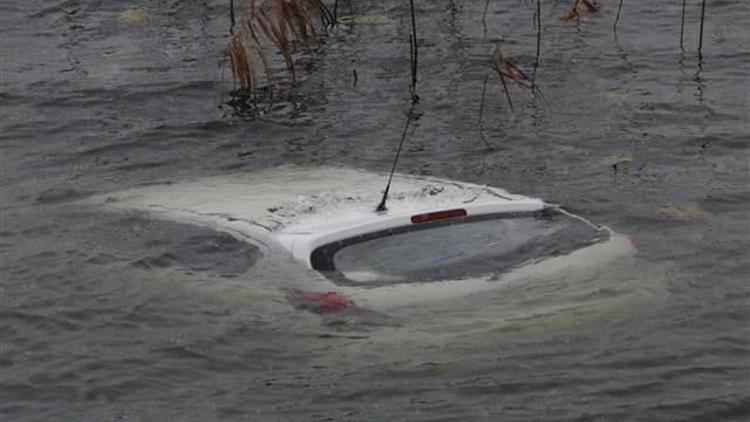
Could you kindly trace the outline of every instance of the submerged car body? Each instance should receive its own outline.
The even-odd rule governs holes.
[[[395,175],[386,212],[375,212],[384,179],[382,174],[337,167],[302,167],[286,166],[254,172],[162,185],[152,185],[94,197],[86,201],[114,210],[146,213],[153,217],[212,227],[259,246],[268,258],[291,256],[295,261],[321,275],[310,278],[309,290],[339,292],[362,306],[377,309],[445,299],[495,289],[512,282],[520,282],[531,277],[551,277],[560,272],[604,265],[610,260],[633,253],[629,240],[605,227],[599,227],[542,200],[508,193],[502,189],[429,177]]]

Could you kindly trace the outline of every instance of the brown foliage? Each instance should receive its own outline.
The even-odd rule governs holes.
[[[503,55],[499,47],[495,46],[492,53],[492,61],[493,67],[499,76],[511,110],[513,109],[513,105],[506,81],[508,79],[531,91],[533,95],[544,99],[540,89],[533,79],[528,76],[525,72],[512,63],[510,59]]]
[[[492,58],[495,69],[503,77],[508,78],[522,86],[529,89],[531,88],[531,78],[514,64],[506,57],[502,53],[498,47],[494,47],[492,54]]]
[[[270,96],[274,94],[277,79],[273,68],[272,59],[268,52],[269,46],[273,46],[278,54],[282,56],[286,70],[294,83],[296,76],[293,57],[293,43],[295,42],[307,51],[312,52],[320,28],[324,28],[333,22],[333,17],[321,0],[240,0],[239,5],[238,30],[233,34],[224,52],[223,66],[230,64],[235,89],[246,90],[253,92],[259,87],[261,81],[257,69],[260,65],[268,87]]]
[[[586,17],[590,13],[595,13],[601,10],[601,5],[598,0],[576,0],[571,10],[568,14],[561,17],[560,20],[564,22],[578,22]]]

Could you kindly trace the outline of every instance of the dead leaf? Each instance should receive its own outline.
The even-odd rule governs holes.
[[[632,163],[633,159],[631,155],[625,154],[619,155],[611,155],[602,157],[601,162],[608,166],[616,166],[622,164],[628,164]]]
[[[586,7],[587,11],[593,13],[598,12],[601,10],[602,6],[599,2],[598,0],[582,0],[581,3]]]
[[[337,23],[344,25],[351,25],[358,24],[369,25],[373,25],[380,24],[383,19],[383,15],[349,15],[345,16],[341,16],[337,18]]]
[[[667,204],[660,207],[659,211],[667,217],[678,219],[701,219],[710,217],[712,215],[703,209],[696,203],[686,203],[684,204]]]
[[[125,24],[136,23],[140,23],[148,20],[150,15],[148,9],[142,8],[134,8],[130,9],[127,9],[121,12],[118,17],[118,21]]]
[[[492,59],[495,66],[495,70],[506,77],[527,88],[531,88],[531,79],[526,74],[503,55],[499,47],[495,46],[492,53]]]
[[[612,90],[614,91],[602,91],[593,95],[597,96],[595,97],[601,98],[605,100],[616,101],[623,101],[626,97],[626,93],[623,91]]]
[[[581,20],[585,20],[589,13],[595,13],[600,11],[602,7],[598,0],[576,0],[572,8],[569,13],[559,18],[564,22],[580,22]]]

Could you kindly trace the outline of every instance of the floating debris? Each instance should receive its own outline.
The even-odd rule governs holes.
[[[500,49],[496,46],[493,50],[492,55],[493,63],[498,73],[514,81],[525,88],[531,88],[531,78],[503,55]]]
[[[258,2],[254,0],[241,1],[238,24],[239,30],[233,34],[225,50],[222,70],[228,63],[231,68],[235,89],[249,91],[253,94],[259,87],[259,80],[256,68],[261,66],[265,75],[269,95],[273,97],[276,84],[276,78],[267,49],[269,44],[273,45],[284,60],[285,67],[293,82],[297,82],[294,61],[292,56],[295,43],[308,52],[313,52],[313,48],[319,32],[334,22],[333,15],[320,0],[300,0],[296,1],[274,0],[265,0]]]
[[[335,22],[338,24],[347,25],[349,26],[357,24],[364,25],[376,25],[382,23],[383,19],[383,15],[376,15],[350,15],[338,17]]]
[[[616,17],[613,26],[613,30],[616,37],[617,26],[619,22],[623,4],[623,0],[619,0],[618,7],[616,14]]]
[[[149,20],[150,14],[147,8],[133,8],[131,9],[127,9],[121,12],[118,17],[118,21],[123,24],[140,23]]]
[[[621,155],[609,155],[602,158],[602,163],[609,166],[615,166],[621,164],[625,164],[633,162],[633,157],[627,154],[623,154]]]
[[[625,91],[611,90],[613,91],[603,91],[594,94],[595,97],[611,101],[625,101],[627,94]]]
[[[661,206],[659,210],[662,214],[668,217],[678,219],[702,219],[710,217],[710,213],[700,207],[697,203],[672,204],[674,203]]]
[[[306,310],[315,313],[323,314],[335,312],[339,312],[345,309],[355,306],[353,302],[341,294],[336,292],[306,292],[295,289],[288,289],[285,293],[286,300],[296,308]]]
[[[285,289],[285,297],[288,302],[297,309],[308,311],[323,316],[322,322],[325,326],[334,327],[364,328],[368,326],[400,326],[399,322],[391,316],[375,311],[357,306],[354,302],[339,292],[308,292],[297,289]]]
[[[602,7],[600,3],[596,0],[576,0],[571,11],[567,14],[561,17],[560,20],[564,22],[579,22],[587,17],[591,13],[595,13],[600,11]]]
[[[616,174],[621,167],[625,167],[631,164],[633,160],[633,157],[627,154],[620,155],[609,155],[602,158],[601,162],[606,165],[612,167],[612,168]]]
[[[508,100],[511,110],[513,110],[512,100],[505,80],[507,78],[515,82],[519,85],[531,91],[534,96],[539,95],[539,97],[544,98],[537,84],[523,71],[514,64],[505,56],[503,54],[498,46],[495,46],[492,53],[493,68],[495,69],[499,76]]]

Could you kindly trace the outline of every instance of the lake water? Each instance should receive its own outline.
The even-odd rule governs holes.
[[[376,171],[388,170],[409,108],[408,11],[405,1],[342,1],[338,13],[358,16],[352,24],[332,29],[315,57],[302,57],[298,86],[286,86],[272,104],[262,99],[257,107],[231,100],[231,82],[221,80],[220,61],[229,31],[229,1],[5,1],[0,6],[0,415],[2,421],[431,420],[746,420],[750,415],[750,75],[750,10],[746,0],[707,1],[702,63],[697,56],[700,2],[688,2],[684,54],[679,47],[681,2],[624,2],[616,38],[612,29],[618,2],[605,0],[603,10],[576,25],[559,22],[573,2],[542,2],[542,43],[538,82],[546,100],[535,100],[517,85],[510,88],[515,111],[511,113],[499,80],[490,67],[492,49],[496,44],[523,69],[531,69],[536,45],[532,1],[490,1],[484,31],[481,2],[416,0],[419,37],[419,118],[410,130],[398,170],[500,187],[561,204],[587,218],[631,236],[638,250],[633,258],[574,278],[563,277],[510,286],[492,294],[393,310],[394,324],[370,324],[345,316],[333,321],[288,305],[279,286],[313,276],[289,262],[270,262],[252,247],[206,229],[93,209],[75,202],[89,196],[145,185],[258,170],[283,164],[338,165]]]

